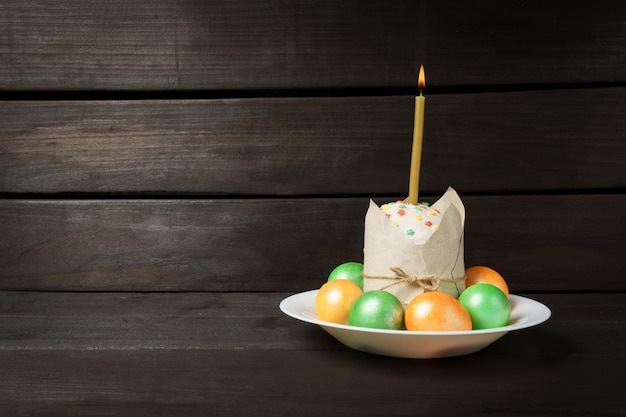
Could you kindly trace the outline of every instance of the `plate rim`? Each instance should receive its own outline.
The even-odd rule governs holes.
[[[539,301],[526,297],[510,293],[509,298],[512,302],[512,314],[518,305],[528,308],[533,307],[537,309],[538,313],[534,319],[526,320],[520,323],[515,323],[504,326],[494,328],[462,331],[421,331],[380,329],[352,326],[345,324],[339,324],[321,320],[318,318],[305,316],[302,312],[295,311],[289,306],[297,300],[313,297],[320,289],[313,289],[289,295],[280,302],[279,307],[282,312],[287,315],[298,320],[324,327],[334,328],[348,331],[378,333],[382,333],[400,335],[404,335],[408,337],[423,336],[454,337],[507,332],[524,329],[535,326],[545,322],[551,317],[552,313],[549,307]]]

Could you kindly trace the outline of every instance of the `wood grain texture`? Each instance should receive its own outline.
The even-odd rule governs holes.
[[[290,318],[278,310],[279,303],[291,293],[254,292],[216,293],[112,293],[40,292],[0,291],[0,351],[89,350],[213,350],[228,349],[251,350],[348,350],[318,328]],[[573,334],[566,335],[567,328],[573,326],[586,329],[587,338],[578,342],[576,355],[625,354],[617,348],[626,342],[625,335],[621,334],[611,341],[609,335],[614,330],[617,334],[626,321],[626,295],[622,293],[594,294],[539,294],[526,295],[543,303],[553,310],[552,319],[538,329],[550,324],[549,333],[554,337],[573,338]],[[562,345],[557,344],[549,347],[545,354],[557,355]],[[586,321],[594,321],[594,328],[588,328]]]
[[[0,298],[0,365],[4,371],[0,384],[0,415],[67,415],[96,416],[116,414],[133,416],[174,415],[184,411],[187,415],[330,416],[354,413],[367,416],[387,415],[390,408],[397,415],[482,415],[486,413],[502,415],[619,415],[626,412],[619,385],[612,382],[623,373],[626,338],[624,331],[624,294],[537,294],[533,297],[550,306],[554,314],[546,323],[534,328],[510,333],[482,351],[467,356],[437,360],[403,360],[360,353],[344,347],[319,328],[285,317],[275,306],[286,294],[132,294],[0,293]],[[23,343],[13,348],[9,342],[21,326]],[[485,391],[492,398],[485,403]],[[456,400],[450,401],[452,391]]]
[[[409,96],[381,97],[245,99],[221,100],[83,101],[0,101],[0,191],[14,193],[100,192],[105,193],[188,193],[249,195],[364,194],[407,193],[413,122],[413,98]],[[505,93],[438,95],[428,97],[420,191],[436,194],[450,185],[465,192],[614,189],[626,187],[626,119],[626,87]]]
[[[278,308],[278,304],[288,294],[264,293],[80,293],[56,292],[0,292],[0,308],[1,328],[0,350],[49,350],[168,349],[276,349],[311,348],[306,339],[301,342],[291,336],[295,329]],[[323,341],[316,346],[325,346]]]
[[[165,0],[151,1],[33,1],[11,0],[0,4],[0,90],[120,90],[263,89],[413,86],[420,63],[426,63],[430,86],[499,85],[626,81],[626,31],[623,24],[626,7],[622,2],[598,1],[591,7],[573,6],[569,1],[481,2],[480,6],[464,2],[400,1],[391,6],[375,1],[277,1],[251,0],[231,2],[185,0],[173,2]]]
[[[2,289],[159,291],[294,291],[319,287],[334,266],[350,260],[362,260],[363,222],[368,202],[366,198],[333,198],[327,199],[161,200],[0,200],[0,254],[0,285]],[[622,272],[625,268],[623,237],[626,233],[623,217],[626,200],[625,195],[573,196],[508,196],[463,198],[467,210],[465,264],[487,264],[503,272],[514,291],[572,291],[625,290]]]
[[[386,416],[391,408],[396,416],[427,416],[433,413],[473,416],[492,414],[503,416],[532,415],[542,417],[561,415],[583,415],[587,416],[622,415],[626,412],[618,384],[610,383],[623,375],[623,367],[616,366],[624,357],[606,356],[548,356],[536,352],[555,342],[547,333],[526,333],[526,338],[535,335],[532,342],[519,345],[533,350],[531,354],[509,346],[509,356],[492,357],[493,350],[486,351],[469,361],[465,358],[441,361],[399,361],[348,352],[202,350],[198,351],[88,351],[0,352],[0,362],[6,369],[0,388],[0,416],[12,417],[18,415],[41,416],[84,416],[123,415],[134,417],[177,415],[181,412],[188,416],[213,416],[252,415],[261,417],[304,416],[340,416],[355,412],[362,416]],[[511,335],[506,343],[523,342],[522,336]],[[416,398],[415,392],[423,393],[428,399]],[[485,391],[495,397],[485,402]],[[450,400],[450,392],[454,393],[455,402]],[[415,375],[429,375],[420,379]],[[568,338],[567,343],[577,343]]]
[[[378,1],[199,0],[6,0],[0,8],[0,416],[229,416],[534,415],[626,415],[622,385],[626,347],[625,318],[626,154],[626,2],[601,0],[584,7],[560,0],[445,2],[399,0],[391,5]],[[364,354],[346,348],[317,327],[294,320],[279,312],[278,303],[292,293],[318,288],[337,263],[362,259],[363,222],[370,195],[380,204],[406,196],[416,74],[420,63],[427,67],[427,110],[420,199],[433,202],[450,184],[458,190],[466,206],[465,265],[490,265],[505,275],[512,293],[529,295],[551,307],[552,318],[540,326],[509,334],[481,352],[458,358],[407,361]]]

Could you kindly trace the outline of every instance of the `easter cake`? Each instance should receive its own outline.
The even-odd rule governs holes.
[[[465,288],[464,235],[465,209],[455,189],[449,188],[444,195],[431,206],[426,204],[410,204],[405,201],[392,202],[379,206],[371,200],[365,219],[363,274],[365,291],[382,289],[393,294],[403,303],[407,303],[417,295],[427,291],[437,291],[444,292],[457,298]]]

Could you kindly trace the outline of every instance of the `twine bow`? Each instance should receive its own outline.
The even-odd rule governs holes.
[[[435,274],[430,274],[422,276],[412,276],[408,274],[402,269],[399,267],[390,267],[390,270],[395,273],[395,276],[376,276],[368,275],[364,273],[363,277],[370,279],[386,280],[393,281],[389,284],[384,286],[379,290],[385,290],[393,286],[405,283],[422,288],[426,291],[437,291],[442,283],[440,282],[458,282],[463,281],[467,278],[464,276],[456,278],[442,278]]]
[[[364,277],[372,279],[385,280],[394,281],[389,284],[379,289],[384,290],[393,286],[405,283],[423,288],[426,291],[436,291],[438,290],[443,279],[435,274],[430,274],[422,276],[412,276],[408,274],[402,269],[398,267],[390,267],[390,270],[395,273],[395,276],[372,276],[363,274]]]

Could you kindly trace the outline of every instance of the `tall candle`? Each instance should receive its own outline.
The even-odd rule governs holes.
[[[418,81],[419,95],[415,97],[414,126],[409,183],[409,195],[408,200],[409,204],[416,205],[418,204],[419,183],[423,137],[424,121],[425,98],[422,93],[425,87],[425,77],[423,65],[421,65],[419,70]]]

